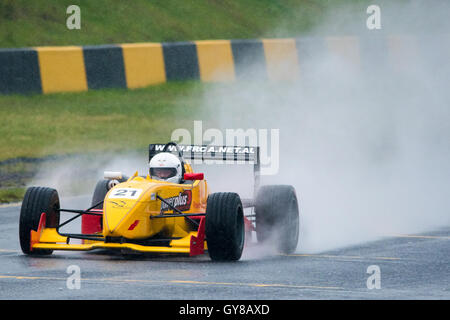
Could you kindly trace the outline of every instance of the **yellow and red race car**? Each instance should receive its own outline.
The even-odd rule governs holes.
[[[96,249],[116,249],[127,251],[187,254],[191,256],[203,254],[207,251],[212,260],[231,261],[240,259],[244,246],[251,239],[252,231],[256,232],[258,242],[272,241],[282,253],[290,253],[296,249],[299,236],[299,210],[295,189],[290,185],[268,185],[259,187],[259,147],[187,146],[183,146],[170,142],[166,144],[150,144],[149,149],[149,159],[161,152],[171,152],[178,156],[182,163],[183,179],[179,184],[151,179],[150,175],[140,177],[137,172],[132,177],[126,178],[119,172],[105,172],[105,179],[98,182],[92,200],[92,206],[86,210],[60,209],[59,195],[55,189],[43,187],[28,187],[23,200],[20,214],[19,235],[21,248],[24,253],[30,255],[49,255],[55,250],[75,250],[84,251]],[[252,199],[241,199],[237,193],[229,192],[209,193],[208,186],[203,173],[195,173],[186,159],[193,160],[232,161],[241,161],[253,163],[256,196]],[[63,233],[61,228],[74,220],[81,216],[81,233]],[[60,215],[66,211],[76,215],[60,223]],[[244,214],[245,208],[250,208],[250,214]],[[77,243],[70,243],[74,239],[82,239]]]

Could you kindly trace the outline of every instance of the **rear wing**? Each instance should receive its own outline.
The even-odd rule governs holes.
[[[184,159],[194,160],[194,162],[214,164],[253,164],[254,180],[254,190],[256,196],[256,190],[258,189],[260,180],[260,151],[259,147],[249,146],[226,146],[204,145],[178,145],[178,151],[176,145],[169,145],[167,151],[179,155],[181,154]],[[163,151],[166,144],[149,144],[149,161],[157,154]]]

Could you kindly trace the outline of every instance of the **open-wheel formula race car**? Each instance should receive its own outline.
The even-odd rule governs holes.
[[[178,183],[156,180],[150,174],[140,177],[137,172],[129,178],[125,177],[119,172],[105,172],[105,178],[97,183],[92,199],[92,206],[85,210],[61,209],[58,193],[55,189],[44,187],[28,187],[23,200],[20,214],[19,233],[21,249],[26,255],[49,255],[55,250],[65,250],[86,251],[96,249],[117,249],[127,251],[187,254],[191,256],[203,254],[207,251],[212,260],[231,261],[240,259],[244,247],[255,230],[258,242],[273,242],[281,253],[291,253],[296,249],[299,236],[299,212],[296,192],[292,186],[284,185],[267,185],[259,187],[259,147],[188,146],[170,142],[166,144],[150,144],[149,149],[149,160],[161,153],[170,153],[179,158],[182,165],[182,179]],[[208,186],[203,174],[194,172],[191,165],[184,159],[204,161],[242,161],[253,165],[255,192],[253,199],[241,199],[237,193],[229,192],[209,193]],[[81,233],[64,233],[59,229],[81,216]],[[61,222],[60,217],[65,211],[76,215]],[[252,208],[250,214],[244,214],[244,208]],[[72,239],[82,239],[74,244]]]

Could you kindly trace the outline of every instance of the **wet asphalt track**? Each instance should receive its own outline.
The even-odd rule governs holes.
[[[258,247],[245,251],[242,259],[235,263],[212,263],[207,256],[191,258],[182,256],[150,256],[126,258],[120,254],[101,251],[83,252],[69,252],[59,251],[50,256],[36,258],[23,255],[20,249],[18,231],[19,206],[2,206],[0,210],[0,299],[234,299],[381,299],[450,299],[450,227],[419,235],[399,235],[366,244],[319,254],[267,255]],[[377,265],[380,270],[381,289],[367,289],[367,267]],[[79,289],[68,289],[67,284],[68,275],[67,268],[73,264],[80,268],[81,280]],[[68,207],[70,202],[63,202],[63,206]]]

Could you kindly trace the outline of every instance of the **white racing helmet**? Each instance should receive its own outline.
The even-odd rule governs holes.
[[[176,183],[180,183],[182,179],[182,164],[179,158],[171,153],[161,152],[154,156],[151,160],[149,164],[150,170],[150,176],[152,179],[169,182]]]

